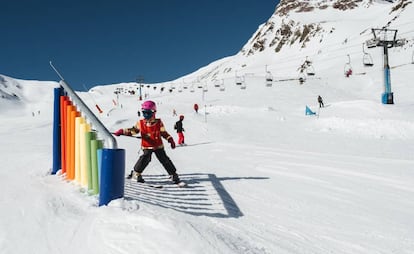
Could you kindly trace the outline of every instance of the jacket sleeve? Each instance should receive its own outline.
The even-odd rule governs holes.
[[[166,131],[166,130],[164,125],[162,121],[160,119],[160,133],[163,138],[167,140],[169,140],[171,138],[173,137]]]
[[[124,129],[124,131],[125,135],[135,135],[139,133],[140,131],[139,127],[140,125],[138,121],[135,125],[130,128],[128,128]]]

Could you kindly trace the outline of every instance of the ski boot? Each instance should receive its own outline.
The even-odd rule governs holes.
[[[179,178],[178,174],[174,173],[171,177],[172,182],[175,184],[179,184],[181,181]]]
[[[133,170],[132,169],[130,173],[127,177],[127,179],[137,178],[136,177],[136,172]]]
[[[140,183],[145,183],[145,181],[140,173],[137,173],[137,182]]]

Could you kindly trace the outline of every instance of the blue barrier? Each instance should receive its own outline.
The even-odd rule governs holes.
[[[100,181],[100,185],[99,206],[106,205],[112,200],[123,197],[124,196],[125,174],[125,149],[102,149],[102,159]]]

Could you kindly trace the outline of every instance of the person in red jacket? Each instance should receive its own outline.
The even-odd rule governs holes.
[[[179,121],[176,122],[174,126],[174,128],[177,132],[178,138],[178,145],[182,146],[187,145],[184,142],[184,134],[183,132],[185,131],[183,127],[184,114],[179,116]]]
[[[199,104],[194,104],[194,109],[197,114],[198,112],[199,106],[197,105]]]
[[[150,100],[146,100],[142,105],[142,114],[144,118],[139,120],[132,128],[120,129],[113,134],[117,136],[123,135],[132,136],[141,133],[141,146],[143,153],[139,158],[134,167],[134,169],[128,177],[128,178],[132,178],[134,172],[137,176],[137,181],[143,183],[146,181],[142,178],[142,173],[151,160],[152,153],[154,153],[165,169],[170,176],[173,182],[177,184],[180,183],[180,180],[173,163],[166,153],[163,145],[162,138],[166,139],[170,144],[173,150],[175,147],[175,143],[173,137],[167,132],[161,119],[155,118],[156,108],[156,103]]]

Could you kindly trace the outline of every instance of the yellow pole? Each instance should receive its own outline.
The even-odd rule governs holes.
[[[80,160],[80,125],[83,121],[83,118],[81,117],[76,117],[75,120],[75,140],[74,147],[75,157],[74,155],[75,161],[75,181],[80,184],[81,183],[81,179]]]
[[[88,152],[86,148],[86,133],[90,131],[90,129],[91,129],[89,124],[85,122],[85,119],[83,119],[83,123],[80,124],[80,176],[81,180],[80,182],[82,187],[88,187],[88,178],[87,171],[88,173],[87,166],[87,152]]]

